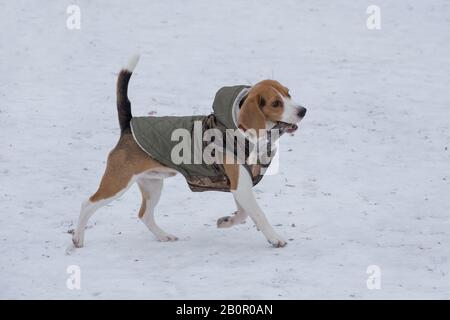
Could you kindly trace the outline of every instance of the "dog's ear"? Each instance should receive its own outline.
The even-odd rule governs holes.
[[[244,102],[240,110],[238,118],[238,122],[239,126],[246,130],[252,129],[256,130],[256,133],[259,137],[259,129],[266,129],[266,120],[262,110],[266,102],[263,97],[259,94],[254,94],[256,95],[249,96]]]

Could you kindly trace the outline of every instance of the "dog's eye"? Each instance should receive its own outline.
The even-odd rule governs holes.
[[[272,101],[272,107],[277,108],[281,106],[281,101],[277,100],[276,99],[273,103]]]

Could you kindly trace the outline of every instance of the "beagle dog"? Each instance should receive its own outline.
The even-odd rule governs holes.
[[[175,175],[178,171],[165,165],[153,158],[141,148],[134,138],[130,124],[132,118],[130,102],[127,95],[128,82],[140,56],[133,56],[127,66],[120,71],[117,82],[117,107],[121,133],[118,143],[109,154],[105,171],[97,191],[82,204],[78,224],[73,233],[72,240],[75,247],[83,247],[84,241],[85,228],[91,216],[99,209],[122,195],[136,182],[140,189],[142,196],[142,203],[138,216],[159,241],[176,241],[177,237],[162,230],[155,221],[154,212],[161,194],[164,179]],[[264,131],[281,124],[288,133],[297,130],[297,124],[305,117],[306,109],[293,101],[287,88],[274,80],[264,80],[249,88],[238,109],[233,111],[237,114],[236,121],[236,127],[243,131],[253,129],[257,132]],[[287,243],[272,227],[257,202],[252,189],[253,185],[253,178],[250,173],[242,164],[236,163],[232,159],[228,162],[228,155],[224,154],[224,161],[223,168],[229,183],[229,190],[233,195],[238,210],[233,215],[220,218],[217,222],[218,228],[228,228],[241,223],[249,216],[271,245],[275,247],[284,247]]]

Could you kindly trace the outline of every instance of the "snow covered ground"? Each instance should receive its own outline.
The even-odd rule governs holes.
[[[0,11],[0,298],[89,299],[128,298],[174,299],[178,298],[309,299],[450,298],[450,3],[444,0],[296,1],[127,1],[1,1]],[[290,241],[284,249],[272,249],[250,221],[232,229],[216,229],[216,219],[235,210],[230,193],[191,193],[181,175],[167,181],[156,215],[161,226],[181,239],[174,243],[159,243],[137,218],[141,195],[136,185],[119,200],[100,210],[90,221],[84,248],[66,255],[81,202],[95,191],[104,168],[107,153],[116,143],[119,133],[115,103],[115,84],[117,71],[135,51],[143,55],[129,86],[134,115],[184,115],[209,113],[214,94],[220,86],[255,82],[272,76],[290,88],[294,96],[308,108],[308,114],[295,136],[282,137],[280,174],[267,177],[255,188],[260,204],[277,231]],[[367,7],[373,3],[381,8],[381,31],[366,28]],[[68,30],[66,7],[74,3],[81,8],[81,30]],[[66,288],[67,266],[81,267],[81,291]],[[380,266],[381,289],[369,290],[366,284],[368,265]]]

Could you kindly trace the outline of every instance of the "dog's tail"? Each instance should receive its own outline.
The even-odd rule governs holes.
[[[117,97],[117,106],[118,116],[121,132],[121,134],[125,133],[130,131],[130,122],[132,118],[131,109],[131,104],[128,98],[127,92],[128,90],[128,84],[131,77],[132,73],[136,66],[139,60],[140,56],[136,54],[131,57],[128,63],[120,72],[118,76],[116,93]]]

